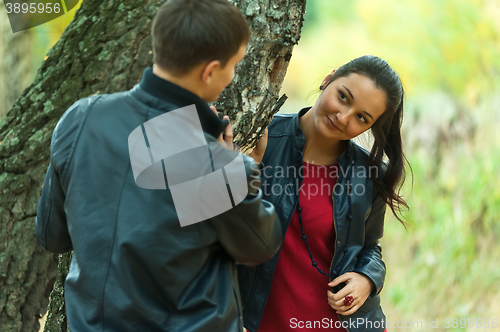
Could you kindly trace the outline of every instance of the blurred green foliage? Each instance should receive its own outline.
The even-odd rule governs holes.
[[[439,319],[439,331],[451,330],[444,327],[444,318],[495,318],[500,319],[500,197],[500,118],[500,1],[486,0],[309,0],[302,38],[294,51],[282,92],[290,97],[282,112],[293,112],[313,103],[321,81],[331,70],[358,56],[372,54],[385,58],[400,75],[407,93],[405,122],[403,129],[406,153],[413,170],[413,180],[408,176],[403,191],[412,210],[405,215],[414,222],[407,232],[389,212],[382,241],[384,258],[388,267],[386,284],[382,293],[383,308],[392,323],[422,321],[424,330],[428,328],[428,321]],[[477,330],[459,327],[453,330]],[[422,328],[403,329],[416,331]]]
[[[78,8],[80,8],[82,1],[78,1],[80,2],[70,11],[66,13],[66,14],[44,24],[30,29],[29,31],[33,34],[35,42],[33,46],[32,53],[33,60],[37,69],[40,65],[40,62],[44,61],[46,55],[59,39],[66,28],[72,20]]]
[[[438,89],[464,99],[469,103],[475,103],[480,95],[485,92],[490,93],[498,90],[500,73],[500,0],[402,0],[398,1],[386,0],[309,0],[307,4],[306,19],[301,40],[293,53],[300,53],[297,63],[292,59],[285,90],[292,89],[295,95],[305,78],[308,84],[320,80],[334,68],[358,56],[369,54],[377,55],[387,60],[400,74],[403,79],[407,91],[413,94],[429,92]],[[299,96],[303,100],[312,87],[310,84]]]

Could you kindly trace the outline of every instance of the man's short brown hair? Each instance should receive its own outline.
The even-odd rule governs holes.
[[[224,68],[230,58],[236,54],[242,45],[249,42],[249,32],[247,24],[239,10],[227,0],[169,0],[159,8],[152,25],[153,48],[154,63],[163,69],[168,71],[175,75],[184,75],[196,66],[206,61],[219,60]]]

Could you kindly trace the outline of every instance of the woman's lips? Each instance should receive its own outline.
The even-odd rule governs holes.
[[[336,130],[340,131],[340,129],[335,125],[331,119],[327,116],[329,126],[333,129]]]

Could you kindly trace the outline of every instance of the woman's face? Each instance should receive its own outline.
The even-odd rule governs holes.
[[[314,119],[316,128],[319,133],[326,138],[340,140],[348,140],[357,136],[369,129],[374,123],[385,111],[387,100],[385,92],[376,87],[371,79],[363,75],[352,73],[347,76],[339,78],[333,81],[323,90],[314,107]],[[326,86],[334,72],[332,72],[323,81],[322,85]]]

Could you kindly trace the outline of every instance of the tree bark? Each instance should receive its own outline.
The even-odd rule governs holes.
[[[251,31],[251,38],[247,50],[247,56],[238,66],[234,80],[221,94],[216,104],[216,108],[229,116],[234,123],[234,130],[235,143],[241,147],[243,152],[249,152],[264,133],[265,129],[271,121],[273,116],[279,109],[286,98],[282,98],[277,104],[279,94],[292,53],[293,47],[298,43],[305,14],[306,0],[231,0],[244,15]]]
[[[163,0],[138,0],[111,1],[85,0],[58,42],[49,52],[30,87],[26,89],[0,123],[0,331],[37,331],[39,318],[47,308],[48,293],[56,280],[57,256],[44,251],[38,244],[34,236],[34,224],[36,209],[49,159],[51,135],[57,122],[66,109],[74,102],[89,95],[115,92],[130,89],[139,82],[144,68],[152,65],[152,56],[150,30],[153,17]],[[294,45],[298,42],[305,12],[305,0],[233,0],[245,15],[251,29],[251,40],[245,60],[239,66],[235,81],[222,94],[217,105],[218,109],[232,118],[238,144],[247,150],[254,144],[279,108],[275,105]],[[50,296],[50,309],[45,331],[67,331],[63,284],[72,255],[64,254],[59,262],[59,274],[56,285]]]
[[[0,119],[5,115],[25,88],[29,86],[33,80],[36,72],[31,52],[34,39],[32,32],[28,30],[13,34],[6,11],[2,9],[0,12],[0,53],[1,57],[0,66]]]

